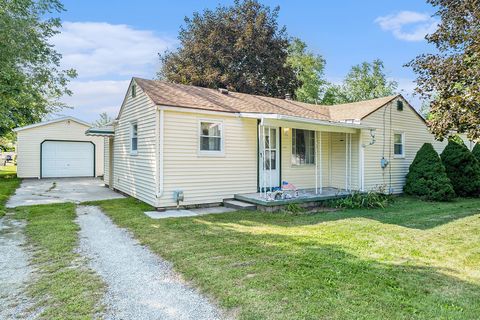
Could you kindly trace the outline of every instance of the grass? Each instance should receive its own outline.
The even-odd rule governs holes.
[[[480,311],[480,200],[464,199],[449,203],[430,203],[408,198],[400,198],[388,209],[339,211],[305,215],[296,215],[277,213],[241,212],[176,219],[151,220],[142,213],[150,207],[133,199],[126,199],[97,202],[118,226],[128,228],[144,244],[166,259],[173,262],[176,269],[225,308],[232,310],[242,319],[478,319]]]
[[[6,212],[5,205],[9,197],[13,194],[20,183],[20,179],[16,178],[16,166],[0,166],[0,217],[4,216]]]
[[[37,303],[36,307],[42,310],[40,318],[47,319],[90,319],[96,317],[102,308],[99,302],[104,292],[104,285],[100,278],[87,268],[84,259],[74,252],[77,246],[79,226],[74,222],[76,216],[74,203],[43,205],[20,207],[16,209],[16,216],[27,220],[25,232],[29,244],[33,246],[33,265],[36,270],[36,277],[27,291]]]

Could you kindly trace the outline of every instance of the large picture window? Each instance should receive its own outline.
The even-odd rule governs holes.
[[[315,138],[314,131],[297,129],[292,129],[292,164],[296,165],[315,164]]]
[[[200,124],[200,152],[208,152],[219,153],[223,151],[223,130],[221,122],[217,122],[201,121]]]

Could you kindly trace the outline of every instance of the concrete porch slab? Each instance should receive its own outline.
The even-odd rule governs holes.
[[[223,207],[210,207],[208,208],[199,208],[187,210],[188,209],[177,209],[179,210],[174,209],[163,211],[164,212],[158,211],[150,211],[144,212],[146,215],[153,219],[175,218],[188,217],[205,215],[210,214],[216,214],[237,211],[234,209]]]
[[[305,203],[320,202],[333,199],[342,198],[349,196],[352,193],[343,189],[339,189],[330,187],[325,187],[322,191],[317,193],[315,189],[312,188],[308,189],[298,189],[299,196],[288,199],[272,200],[267,200],[264,198],[264,194],[259,192],[255,193],[241,194],[234,194],[234,199],[266,207],[271,206],[279,206],[291,204],[300,204]]]

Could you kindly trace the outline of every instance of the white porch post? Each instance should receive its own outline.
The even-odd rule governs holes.
[[[352,133],[349,133],[349,191],[351,191],[352,187]]]
[[[319,162],[320,180],[320,193],[323,193],[323,176],[322,151],[322,131],[319,131]]]
[[[352,134],[350,133],[345,133],[345,188],[346,192],[351,190],[351,184],[352,162]]]
[[[268,144],[269,142],[268,149],[269,149],[268,153],[269,155],[268,160],[269,178],[269,188],[272,188],[272,164],[272,153],[271,155],[272,142],[271,127],[268,127]]]
[[[345,189],[347,192],[348,188],[348,139],[348,135],[349,134],[345,133]]]
[[[360,191],[364,192],[364,147],[362,141],[363,141],[362,136],[364,131],[360,131],[359,135],[358,144],[359,150],[358,155],[359,157],[358,161],[359,165],[359,173],[358,171],[359,179],[359,186]]]
[[[262,193],[264,193],[264,197],[266,200],[266,169],[265,164],[266,166],[265,155],[265,127],[266,126],[262,125],[262,168],[262,189],[263,187]]]

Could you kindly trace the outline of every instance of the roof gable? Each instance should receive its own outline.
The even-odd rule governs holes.
[[[411,111],[413,111],[414,114],[417,115],[420,120],[426,125],[427,125],[427,122],[425,118],[408,102],[402,95],[397,95],[399,96],[396,96],[392,99],[383,105],[367,114],[361,119],[363,119],[367,118],[369,116],[379,110],[384,106],[396,99],[401,99]]]

